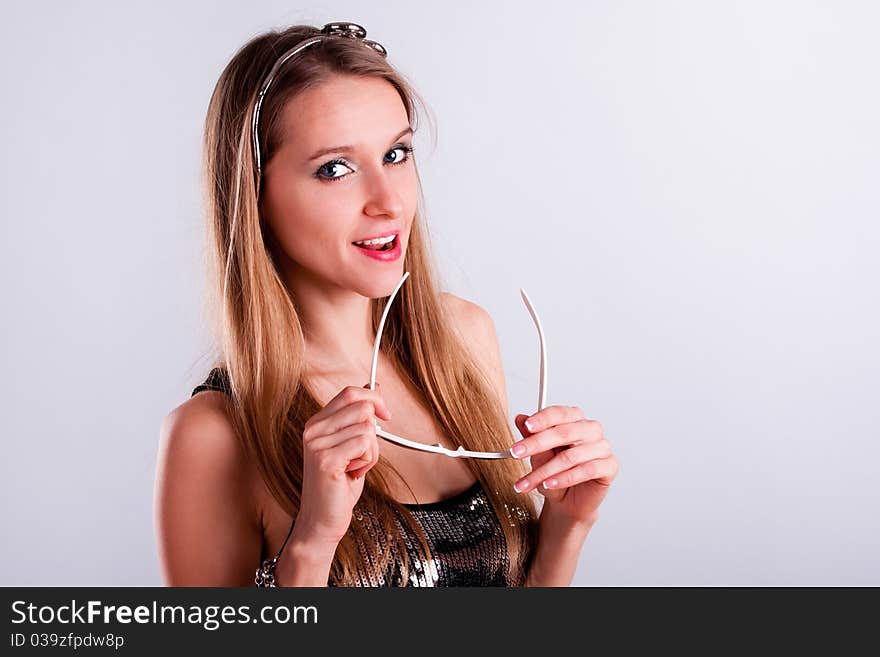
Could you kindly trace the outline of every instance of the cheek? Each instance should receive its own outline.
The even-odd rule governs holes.
[[[411,218],[417,206],[418,200],[418,180],[414,168],[410,168],[405,171],[399,173],[397,178],[394,179],[394,186],[403,216],[401,218],[407,221]]]
[[[297,194],[289,189],[285,194],[275,197],[268,215],[268,223],[287,257],[301,264],[308,264],[326,260],[328,255],[341,251],[345,236],[341,220],[349,211],[335,199],[331,199],[326,195]]]

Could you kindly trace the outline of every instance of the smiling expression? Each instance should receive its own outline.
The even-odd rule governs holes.
[[[336,76],[292,98],[280,115],[281,143],[264,167],[261,212],[280,250],[279,259],[285,275],[304,276],[355,291],[372,298],[387,296],[402,275],[405,254],[418,199],[418,180],[412,150],[412,133],[404,104],[395,88],[384,79]],[[393,252],[371,251],[355,246],[352,242],[398,232]]]

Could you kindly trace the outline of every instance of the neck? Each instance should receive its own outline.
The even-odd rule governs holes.
[[[292,291],[302,324],[306,351],[305,356],[307,370],[313,374],[350,373],[358,372],[367,382],[371,366],[375,336],[372,329],[371,306],[372,300],[354,291],[339,287],[317,287],[308,285],[300,278],[298,287]]]

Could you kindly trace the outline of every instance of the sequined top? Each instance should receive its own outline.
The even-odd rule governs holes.
[[[477,481],[466,490],[449,498],[431,503],[402,505],[410,512],[425,535],[432,558],[426,561],[420,558],[419,541],[397,512],[395,516],[398,529],[404,538],[410,565],[409,577],[403,582],[400,559],[393,559],[391,569],[379,577],[369,565],[370,553],[364,546],[358,546],[363,560],[358,565],[352,586],[392,586],[437,587],[460,586],[521,586],[525,578],[524,571],[508,577],[509,556],[504,533],[498,517],[481,483]],[[193,389],[193,395],[204,390],[218,390],[230,394],[224,370],[214,368],[204,383]],[[378,529],[378,525],[356,508],[353,513],[353,520]],[[369,531],[375,542],[388,546],[388,539],[379,531]],[[512,513],[520,513],[520,520],[525,520],[524,511],[515,508]]]

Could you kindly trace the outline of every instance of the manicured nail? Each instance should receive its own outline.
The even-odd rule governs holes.
[[[514,484],[514,489],[517,493],[522,492],[528,488],[528,480],[520,480]]]
[[[515,457],[520,457],[526,453],[526,447],[521,444],[514,444],[510,449],[510,453]]]
[[[556,487],[558,483],[557,479],[553,479],[545,480],[542,484],[544,489],[550,489]]]
[[[533,421],[527,420],[524,423],[526,427],[530,432],[534,432],[535,429]]]

